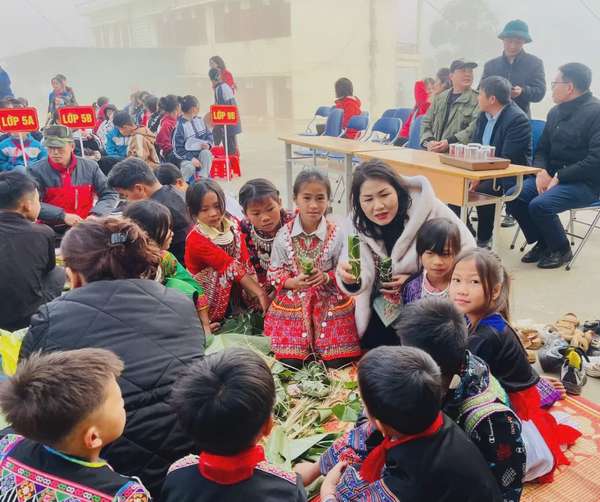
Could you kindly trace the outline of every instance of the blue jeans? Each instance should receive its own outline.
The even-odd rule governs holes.
[[[204,178],[210,177],[210,169],[212,164],[213,156],[209,149],[204,149],[199,151],[198,155],[196,156],[199,160],[201,165],[198,169],[194,167],[191,161],[185,160],[181,162],[180,167],[184,180],[188,182],[194,181],[197,176]]]
[[[562,212],[571,209],[586,207],[598,200],[598,192],[596,192],[586,184],[581,182],[560,184],[540,195],[537,191],[535,177],[525,179],[523,188],[517,199],[507,204],[508,213],[515,217],[526,238],[528,243],[539,243],[550,251],[566,251],[569,247],[569,243],[563,227],[558,216]],[[514,193],[514,188],[508,191],[509,195]]]

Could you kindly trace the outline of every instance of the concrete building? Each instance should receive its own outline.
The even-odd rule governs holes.
[[[203,100],[211,95],[207,74],[209,57],[218,53],[224,59],[236,78],[243,115],[273,118],[303,118],[311,116],[317,106],[334,100],[333,82],[344,75],[353,81],[355,92],[374,117],[388,107],[412,104],[412,82],[420,76],[419,32],[420,0],[237,0],[88,0],[80,2],[80,7],[89,19],[97,48],[112,49],[163,49],[180,48],[183,65],[173,77],[173,89],[186,89]]]

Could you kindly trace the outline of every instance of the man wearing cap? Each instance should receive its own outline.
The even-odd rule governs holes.
[[[118,194],[108,187],[107,180],[95,161],[74,156],[74,143],[71,130],[61,125],[54,125],[44,128],[44,143],[48,151],[48,157],[32,165],[30,174],[37,182],[42,202],[39,219],[48,224],[60,233],[70,227],[75,225],[91,214],[101,216],[108,214],[115,208],[119,200]]]
[[[539,102],[544,98],[546,91],[546,85],[544,68],[542,60],[524,51],[523,46],[532,41],[527,24],[521,20],[514,20],[507,23],[504,29],[498,36],[503,42],[504,48],[502,55],[485,63],[482,80],[490,76],[502,76],[512,83],[511,99],[531,118],[530,102]]]
[[[467,144],[473,134],[479,112],[478,103],[478,92],[472,89],[473,77],[473,69],[477,67],[476,63],[460,59],[453,62],[450,68],[450,79],[453,87],[434,97],[431,107],[422,119],[420,140],[423,147],[430,151],[441,153],[448,151],[450,143],[460,143]]]

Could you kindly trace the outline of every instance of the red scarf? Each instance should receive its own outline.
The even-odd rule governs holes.
[[[360,470],[360,475],[363,480],[372,483],[380,479],[382,471],[385,465],[387,452],[391,449],[402,444],[418,439],[435,435],[440,430],[443,425],[443,414],[440,412],[432,424],[425,430],[417,434],[407,435],[397,439],[384,438],[383,442],[371,451],[364,461]]]
[[[257,445],[236,455],[229,456],[215,455],[204,452],[200,453],[199,460],[199,471],[205,478],[219,484],[226,485],[236,484],[252,477],[255,468],[258,463],[265,461],[265,455],[262,446]]]

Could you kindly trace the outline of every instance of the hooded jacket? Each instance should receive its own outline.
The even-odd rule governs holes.
[[[145,126],[138,127],[130,138],[127,154],[128,157],[137,157],[144,161],[152,168],[157,168],[160,162],[155,146],[156,136]]]
[[[16,169],[24,171],[24,153],[28,160],[29,165],[47,157],[48,154],[46,148],[30,134],[26,134],[23,139],[24,151],[21,148],[21,144],[19,139],[10,136],[0,142],[0,171],[10,171]]]
[[[362,114],[361,106],[361,102],[359,98],[355,96],[345,96],[347,97],[340,98],[335,101],[335,107],[343,110],[342,124],[342,128],[346,129],[351,117]],[[358,136],[358,131],[353,129],[347,129],[345,135],[346,138],[353,139]]]
[[[157,496],[170,463],[189,453],[196,453],[194,446],[179,428],[177,418],[169,402],[172,387],[183,370],[204,354],[205,337],[192,300],[175,289],[167,288],[156,281],[147,279],[99,280],[72,290],[53,301],[42,306],[32,318],[30,328],[23,341],[19,357],[21,361],[36,351],[49,352],[82,348],[104,348],[112,351],[123,360],[125,367],[118,381],[124,398],[127,420],[123,436],[103,449],[102,456],[120,474],[139,476],[147,488]]]
[[[416,250],[416,234],[424,222],[433,218],[441,217],[451,220],[459,227],[461,236],[461,249],[475,246],[474,238],[466,227],[451,210],[436,197],[429,181],[423,176],[406,177],[400,176],[403,185],[409,193],[411,200],[411,204],[408,210],[406,225],[400,237],[396,242],[391,253],[393,274],[412,274],[418,271],[418,258]],[[372,296],[377,283],[374,254],[383,257],[388,257],[383,241],[376,240],[359,233],[352,223],[351,215],[347,220],[344,228],[346,235],[357,234],[360,240],[361,277],[359,288],[355,290],[350,290],[346,288],[339,274],[337,274],[337,284],[344,293],[355,297],[356,301],[355,317],[358,334],[362,337],[367,327],[372,314]],[[348,257],[348,241],[347,237],[343,239],[344,245],[341,256]]]
[[[156,143],[163,158],[165,158],[173,149],[172,139],[174,130],[178,119],[168,114],[164,114],[161,120],[156,139]]]
[[[108,187],[107,179],[95,161],[73,156],[71,164],[65,168],[61,166],[52,166],[50,159],[46,158],[32,165],[29,173],[37,183],[42,203],[39,218],[42,222],[60,223],[64,221],[65,212],[77,214],[84,219],[91,214],[102,216],[109,214],[116,206],[119,200],[118,194]],[[98,201],[93,204],[96,196]]]
[[[410,127],[414,118],[424,115],[428,110],[431,105],[429,94],[425,83],[423,80],[415,82],[414,89],[415,105],[411,113],[405,123],[400,133],[400,137],[409,138]]]

